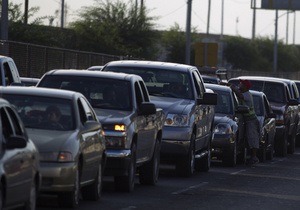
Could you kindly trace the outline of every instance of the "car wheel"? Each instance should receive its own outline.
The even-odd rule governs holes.
[[[160,141],[157,139],[156,141],[155,148],[151,161],[143,165],[139,168],[139,180],[141,184],[146,185],[154,185],[157,183],[159,174],[160,158]]]
[[[225,149],[223,157],[222,162],[225,166],[229,166],[232,167],[236,166],[237,160],[237,148],[236,141],[235,141],[232,148],[231,148],[226,151]]]
[[[269,160],[273,160],[274,152],[274,142],[272,142],[269,149],[267,150],[266,159]]]
[[[259,149],[258,157],[260,162],[265,162],[266,160],[266,152],[267,154],[266,147],[266,143],[264,143],[260,146],[262,147]]]
[[[176,171],[177,175],[184,177],[190,177],[194,173],[195,165],[195,154],[194,150],[195,134],[192,134],[192,136],[190,140],[191,143],[190,144],[189,150],[187,155],[178,160],[176,164]]]
[[[209,171],[211,164],[211,145],[210,142],[207,148],[207,149],[206,153],[208,153],[199,159],[196,159],[196,171],[206,172]]]
[[[59,194],[58,198],[58,202],[61,207],[74,208],[78,207],[79,203],[80,185],[80,173],[78,168],[75,173],[74,187],[72,191],[70,192],[66,192]]]
[[[103,181],[102,170],[102,166],[101,162],[98,166],[98,168],[95,179],[93,183],[94,184],[92,184],[81,189],[83,199],[85,200],[89,200],[96,201],[100,199],[101,198],[102,188]]]
[[[131,151],[132,155],[131,154],[131,159],[130,164],[128,170],[128,175],[122,176],[116,176],[114,177],[114,181],[115,187],[117,191],[130,192],[132,192],[134,189],[135,182],[136,164],[136,147],[135,143],[133,143]]]
[[[1,183],[0,184],[0,209],[2,210],[3,208],[3,190],[4,190]]]
[[[29,197],[25,204],[24,209],[27,210],[35,210],[36,208],[37,192],[35,180],[33,180],[30,188]]]
[[[288,129],[289,128],[285,129],[285,132],[283,138],[276,139],[275,145],[274,150],[275,148],[275,154],[276,156],[285,157],[287,156],[287,152],[288,136]]]
[[[290,136],[289,135],[287,153],[289,154],[293,154],[295,152],[296,138],[296,132],[292,132],[294,133]]]

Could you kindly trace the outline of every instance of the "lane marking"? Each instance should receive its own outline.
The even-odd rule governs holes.
[[[300,196],[292,195],[284,195],[268,193],[264,193],[254,192],[239,190],[234,190],[222,188],[211,188],[207,190],[214,191],[224,192],[235,193],[244,194],[248,195],[261,196],[271,198],[275,198],[289,200],[296,201],[300,201]]]
[[[235,174],[233,175],[246,176],[250,176],[254,177],[267,178],[282,179],[288,180],[299,181],[300,181],[300,178],[286,177],[279,176],[265,175],[252,174],[246,173],[238,173],[240,174]]]
[[[208,182],[204,182],[198,185],[194,185],[184,189],[177,191],[171,193],[175,195],[177,194],[180,194],[184,192],[186,192],[192,189],[196,189],[203,186],[208,184]]]

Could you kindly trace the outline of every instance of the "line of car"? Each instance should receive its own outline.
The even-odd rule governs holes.
[[[1,98],[0,102],[3,154],[21,158],[20,163],[35,168],[26,173],[27,178],[21,173],[25,167],[16,165],[7,171],[2,171],[0,206],[7,207],[24,204],[27,209],[34,209],[38,194],[56,194],[61,207],[78,207],[81,197],[85,200],[97,200],[101,198],[103,176],[114,176],[116,190],[131,192],[134,188],[135,176],[139,175],[140,184],[155,185],[158,180],[160,164],[175,164],[177,175],[188,177],[196,171],[208,171],[212,160],[220,160],[227,166],[233,167],[238,163],[246,163],[248,153],[244,136],[244,123],[241,116],[248,108],[238,104],[238,100],[230,88],[223,85],[206,83],[196,67],[186,65],[162,62],[144,61],[113,61],[95,70],[84,71],[78,70],[54,70],[46,73],[40,79],[20,78],[36,87],[0,87]],[[273,155],[285,156],[292,153],[300,134],[299,109],[299,94],[294,84],[287,80],[271,78],[243,77],[231,79],[227,82],[235,84],[242,78],[251,80],[253,87],[252,94],[261,129],[259,157],[261,162],[273,159]],[[278,102],[279,97],[273,100],[269,93],[265,92],[268,84],[281,87],[286,98]],[[8,185],[16,181],[16,176],[3,175],[14,170],[19,170],[19,179],[24,186],[19,185],[18,192],[25,194],[18,197],[12,195],[16,189]],[[118,104],[109,104],[105,97],[106,86],[115,90],[118,97]],[[25,154],[21,150],[30,151],[30,161],[12,154]],[[55,114],[59,119],[59,126],[46,120],[55,118]],[[56,106],[60,112],[49,113]],[[3,125],[12,125],[9,129]]]

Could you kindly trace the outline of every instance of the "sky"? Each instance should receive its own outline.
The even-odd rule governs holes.
[[[251,38],[253,25],[253,9],[251,9],[251,0],[211,0],[209,28],[208,25],[208,18],[209,10],[208,4],[209,0],[192,0],[192,6],[191,27],[195,28],[199,33],[222,34],[222,22],[223,24],[223,35],[238,35],[245,38]],[[166,30],[178,23],[183,32],[186,28],[187,6],[187,0],[143,0],[144,4],[148,10],[148,16],[159,18],[155,22],[155,28],[159,30]],[[285,10],[278,10],[278,40],[281,40],[285,43],[292,44],[300,44],[300,11],[292,12],[288,12]],[[264,37],[275,38],[275,20],[276,14],[275,10],[256,9],[256,18],[255,37]],[[56,10],[60,10],[61,6],[61,0],[29,0],[29,7],[40,6],[40,16],[47,15],[54,15]],[[65,0],[65,3],[69,9],[67,21],[71,21],[76,19],[78,10],[85,6],[93,6],[96,0]],[[11,2],[24,5],[24,0],[8,0]],[[53,24],[60,24],[60,18]],[[130,0],[122,0],[125,2],[130,2]],[[258,8],[260,0],[257,0]],[[222,11],[223,9],[223,22],[222,19]],[[222,8],[222,2],[224,3],[224,7]],[[134,2],[137,0],[131,0]],[[142,2],[138,0],[138,3]]]

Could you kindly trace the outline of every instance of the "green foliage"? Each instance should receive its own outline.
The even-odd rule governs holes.
[[[161,40],[162,44],[166,51],[166,61],[180,63],[185,63],[186,47],[186,34],[180,27],[178,23],[176,23],[167,31],[162,32],[162,36]],[[197,41],[198,41],[200,37],[197,33],[196,29],[194,28],[192,29],[191,38],[191,46]],[[192,59],[194,59],[194,49],[192,49],[191,56]],[[192,64],[195,61],[191,61]]]
[[[233,65],[233,69],[240,69],[254,71],[272,71],[273,67],[274,53],[274,40],[267,37],[260,37],[253,40],[249,40],[244,38],[238,37],[227,37],[225,40],[226,46],[224,50],[224,56],[228,63],[230,63]],[[277,48],[277,63],[278,71],[295,71],[300,69],[300,60],[299,62],[300,52],[298,47],[286,45],[281,41],[278,41]]]
[[[13,2],[9,2],[8,7],[8,19],[10,22],[19,23],[23,23],[24,21],[24,14],[22,11],[22,4],[14,4]],[[40,10],[40,7],[32,7],[28,9],[28,19],[33,18],[36,13]],[[49,16],[42,16],[44,17],[39,17],[35,18],[32,22],[29,23],[32,24],[40,25],[44,22],[42,21],[49,18]],[[2,9],[2,0],[0,0],[0,6]],[[1,13],[1,9],[0,11],[0,15],[2,15]]]
[[[153,29],[153,25],[152,21],[156,18],[146,16],[148,11],[144,8],[136,7],[132,0],[129,4],[119,0],[111,1],[95,0],[95,4],[90,7],[86,7],[79,13],[80,19],[70,24],[70,28],[74,30],[77,34],[77,47],[84,50],[98,52],[104,52],[109,54],[124,55],[128,55],[134,57],[139,57],[148,58],[153,57],[153,46],[155,42],[156,33]]]

